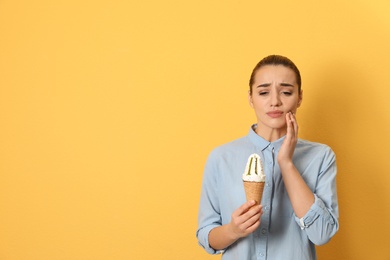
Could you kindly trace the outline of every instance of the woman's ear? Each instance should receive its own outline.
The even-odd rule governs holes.
[[[303,90],[301,90],[299,94],[298,106],[296,107],[300,107],[301,104],[303,99]]]
[[[253,108],[253,105],[252,96],[249,90],[248,92],[248,101],[251,107]]]

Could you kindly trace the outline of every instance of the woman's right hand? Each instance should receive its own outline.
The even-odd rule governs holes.
[[[229,224],[229,229],[235,239],[238,239],[247,236],[253,232],[259,227],[260,223],[260,218],[263,213],[262,209],[262,205],[255,205],[255,201],[254,200],[246,202],[242,205],[232,213],[232,218]]]
[[[226,248],[240,238],[247,236],[256,230],[260,224],[260,218],[263,213],[261,205],[255,205],[255,201],[249,201],[242,205],[232,213],[231,220],[229,223],[212,229],[209,234],[209,242],[210,246],[216,250],[222,250]]]

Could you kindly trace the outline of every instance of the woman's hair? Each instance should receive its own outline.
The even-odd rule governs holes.
[[[264,66],[271,65],[275,66],[280,65],[284,66],[293,70],[296,76],[296,80],[298,85],[298,90],[300,94],[301,88],[301,78],[300,73],[297,67],[291,60],[286,57],[279,55],[271,55],[262,59],[254,68],[250,77],[249,84],[250,90],[249,88],[250,94],[251,96],[252,92],[252,86],[254,83],[254,78],[256,73],[260,68]]]

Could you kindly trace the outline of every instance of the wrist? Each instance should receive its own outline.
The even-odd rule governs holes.
[[[291,161],[293,160],[290,160],[286,161],[288,160],[279,162],[278,161],[280,169],[282,173],[285,173],[295,169],[295,166],[293,162]]]
[[[239,233],[235,232],[235,230],[232,222],[231,222],[227,225],[226,230],[226,235],[229,240],[234,241],[238,240],[240,237]]]

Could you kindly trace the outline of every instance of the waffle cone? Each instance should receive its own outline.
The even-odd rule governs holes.
[[[265,182],[254,182],[244,181],[244,187],[247,201],[254,200],[256,201],[256,205],[258,205],[261,203]]]

